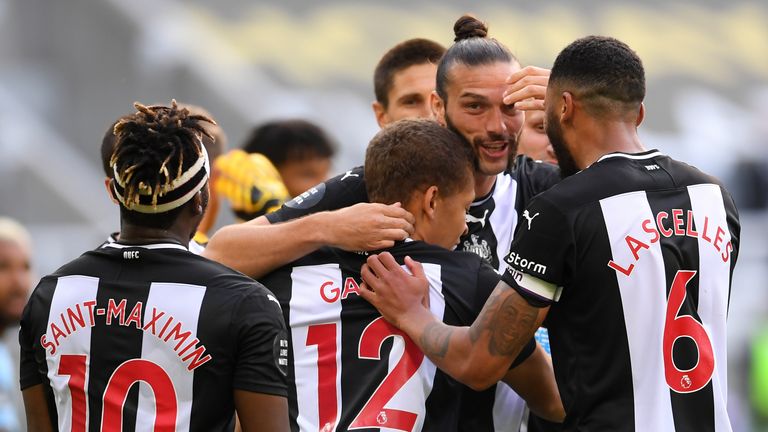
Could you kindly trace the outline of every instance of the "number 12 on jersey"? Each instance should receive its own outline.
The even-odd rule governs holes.
[[[385,407],[389,401],[397,395],[405,384],[417,371],[424,359],[424,355],[406,335],[386,322],[381,316],[370,323],[363,331],[358,346],[358,358],[376,361],[381,360],[381,350],[383,342],[390,337],[401,337],[406,348],[395,366],[382,381],[349,426],[350,430],[365,428],[386,428],[411,432],[414,427],[418,417],[417,413]],[[336,385],[339,372],[336,361],[336,354],[338,349],[336,337],[337,323],[328,323],[308,326],[306,346],[317,346],[318,360],[317,364],[318,384],[318,409],[320,432],[331,432],[339,419],[338,406],[339,396]]]

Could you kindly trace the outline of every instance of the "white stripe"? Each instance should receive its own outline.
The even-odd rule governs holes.
[[[415,431],[421,430],[425,419],[426,411],[426,401],[432,390],[437,369],[435,365],[425,356],[421,364],[414,375],[404,384],[385,406],[386,408],[397,409],[417,414],[417,419],[413,429]],[[430,311],[442,321],[445,309],[445,299],[443,293],[441,266],[437,264],[423,263],[422,265],[429,284]],[[392,371],[401,358],[405,348],[403,339],[399,337],[394,337],[393,344],[389,357],[388,374]],[[407,271],[407,267],[401,266]]]
[[[174,385],[177,401],[177,416],[176,431],[189,431],[193,396],[194,371],[188,371],[188,363],[181,360],[197,347],[193,346],[180,357],[174,349],[178,343],[173,336],[167,342],[163,341],[177,323],[181,323],[181,332],[191,331],[191,335],[181,344],[179,352],[196,338],[200,311],[206,290],[206,286],[169,283],[152,283],[143,313],[143,327],[152,321],[153,309],[158,316],[163,311],[163,316],[157,320],[153,331],[152,326],[143,332],[141,357],[157,364],[168,374]],[[136,422],[136,430],[153,430],[155,416],[148,414],[155,412],[156,403],[152,388],[144,382],[140,382],[137,417]],[[163,327],[172,316],[173,319],[165,332],[159,337]]]
[[[117,249],[132,248],[157,249],[171,249],[188,250],[184,246],[174,243],[143,244],[141,245],[129,245],[114,242],[110,243],[106,243],[103,247],[115,248]]]
[[[524,289],[541,297],[558,302],[563,288],[558,286],[522,272],[515,269],[510,270],[519,286]]]
[[[295,267],[292,272],[292,294],[289,306],[289,324],[292,337],[292,342],[298,411],[297,423],[301,431],[327,431],[319,423],[318,394],[318,345],[306,346],[308,326],[329,323],[336,323],[336,365],[337,373],[335,378],[337,414],[336,423],[329,426],[328,431],[335,430],[341,415],[341,391],[340,378],[342,365],[340,360],[341,350],[341,327],[340,323],[341,303],[340,299],[343,283],[341,271],[338,264],[326,264],[322,265]],[[329,302],[321,298],[321,290],[328,299],[336,301]],[[327,281],[331,283],[322,288]]]
[[[726,321],[728,306],[728,290],[730,282],[730,258],[725,262],[713,244],[704,240],[702,235],[707,217],[708,237],[714,241],[717,227],[721,227],[726,232],[722,241],[721,249],[731,240],[720,186],[712,184],[704,184],[688,187],[695,224],[698,232],[699,256],[699,296],[698,313],[709,336],[713,347],[715,359],[715,372],[712,377],[715,415],[715,430],[719,432],[724,431],[731,431],[727,410],[727,342]]]
[[[629,159],[636,160],[641,160],[648,159],[660,156],[662,156],[662,153],[658,151],[654,151],[647,154],[637,154],[615,153],[611,153],[601,157],[596,161],[599,162],[611,158],[616,158],[616,157]]]
[[[99,279],[86,276],[66,276],[58,279],[52,300],[46,333],[47,342],[54,342],[51,325],[55,325],[68,336],[58,338],[59,344],[53,356],[46,349],[46,360],[48,368],[48,377],[55,396],[58,413],[58,419],[59,431],[71,430],[72,424],[72,398],[68,386],[70,375],[58,375],[61,355],[90,355],[91,333],[91,323],[88,308],[84,306],[84,302],[96,301]],[[71,307],[76,314],[78,304],[86,325],[82,328],[77,322],[75,331],[72,321],[68,319],[67,309]],[[91,358],[87,357],[85,383],[84,389],[86,393],[86,430],[88,430],[89,408],[87,404],[87,390],[90,379],[88,372]],[[71,331],[67,331],[60,315],[63,314],[68,326]]]
[[[497,176],[495,187],[493,194],[495,208],[488,218],[490,226],[497,241],[497,245],[495,255],[499,262],[497,270],[501,275],[506,270],[507,264],[503,258],[508,255],[516,225],[518,221],[518,214],[515,206],[517,198],[517,182],[509,175],[502,173]]]
[[[629,277],[616,271],[617,280],[621,297],[632,371],[635,431],[674,431],[674,424],[671,405],[670,390],[666,383],[662,351],[666,304],[666,283],[665,266],[659,242],[650,243],[652,236],[642,230],[642,222],[647,219],[651,220],[655,228],[655,220],[645,193],[641,191],[607,198],[600,201],[611,247],[613,261],[627,269],[631,263],[635,265]],[[636,261],[625,240],[628,235],[648,245],[650,249],[641,249],[638,253],[640,259]]]

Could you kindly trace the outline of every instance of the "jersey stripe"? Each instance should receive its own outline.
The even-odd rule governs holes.
[[[494,262],[499,262],[495,269],[502,275],[508,264],[501,258],[508,254],[515,228],[517,224],[518,216],[518,212],[516,208],[518,191],[518,183],[512,176],[502,174],[497,176],[493,197],[495,207],[488,218],[491,229],[496,239],[496,249],[494,252]]]
[[[54,355],[47,354],[48,376],[56,398],[56,406],[58,410],[58,418],[59,430],[77,430],[72,428],[72,395],[68,388],[70,375],[59,375],[58,371],[62,355],[75,354],[88,356],[90,352],[91,340],[91,325],[78,326],[76,331],[70,332],[66,329],[73,330],[73,322],[68,319],[68,309],[78,313],[77,305],[88,325],[91,319],[87,307],[83,304],[96,300],[99,278],[84,276],[66,276],[58,279],[51,304],[46,335],[48,341],[58,340],[59,344]],[[90,408],[86,397],[85,430],[89,429],[88,423]],[[53,326],[62,331],[65,337],[54,338],[53,331]],[[87,389],[89,384],[88,363],[86,363],[86,370],[84,388]]]
[[[727,375],[726,320],[728,308],[728,292],[719,287],[729,286],[731,257],[724,261],[721,254],[700,235],[698,239],[700,263],[699,272],[699,297],[698,312],[713,344],[715,359],[715,372],[712,378],[714,392],[715,424],[717,431],[732,431],[726,410],[727,400]],[[705,217],[709,218],[707,226],[723,227],[725,232],[722,243],[725,247],[732,240],[728,227],[721,189],[713,183],[688,187],[695,224],[701,231],[705,225]]]
[[[332,400],[332,395],[324,393],[323,402],[330,401],[331,406],[322,406],[323,412],[334,412],[335,416],[327,423],[320,425],[319,388],[318,378],[319,346],[307,344],[310,326],[340,322],[341,311],[340,290],[343,284],[341,271],[338,264],[326,264],[322,265],[295,267],[291,273],[292,285],[296,290],[296,295],[291,296],[289,322],[291,332],[298,407],[297,422],[300,430],[328,432],[335,430],[341,414],[341,388],[339,371],[341,367],[340,353],[341,325],[334,326],[336,350],[334,360],[335,364],[334,383],[336,400]]]
[[[200,310],[206,290],[205,286],[196,285],[154,282],[150,286],[148,299],[144,308],[143,326],[149,329],[143,333],[141,358],[153,362],[161,367],[173,381],[177,400],[177,412],[176,431],[188,431],[190,427],[194,377],[194,371],[189,371],[187,365],[177,353],[189,346],[185,354],[193,352],[198,344],[190,345],[196,338]],[[138,412],[145,413],[154,412],[157,405],[153,391],[147,383],[141,381],[138,403]],[[152,430],[156,416],[143,415],[136,418],[136,430]],[[171,332],[178,324],[180,334]],[[160,338],[160,333],[167,323],[168,327]],[[183,336],[188,331],[192,332],[188,336]],[[173,349],[179,344],[179,351]],[[153,318],[157,319],[152,327]],[[162,313],[162,318],[156,318]]]
[[[647,241],[648,235],[639,222],[647,219],[655,221],[645,192],[634,192],[603,199],[600,203],[610,243],[612,260],[626,270],[632,266],[632,274],[626,275],[617,270],[616,275],[620,292],[629,348],[633,387],[634,423],[635,431],[674,430],[669,388],[665,385],[664,364],[661,352],[666,300],[666,283],[665,268],[660,244]],[[626,241],[628,236],[643,241],[650,247],[646,250],[640,249],[637,261]]]

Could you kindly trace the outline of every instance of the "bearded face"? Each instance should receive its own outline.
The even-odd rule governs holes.
[[[553,149],[560,169],[562,179],[572,175],[580,171],[564,139],[562,128],[556,110],[556,104],[549,104],[548,102],[546,112],[546,121],[545,130]]]

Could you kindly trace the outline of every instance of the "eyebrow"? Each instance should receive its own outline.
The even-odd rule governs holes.
[[[470,92],[464,92],[466,93],[462,93],[459,97],[460,99],[465,98],[476,99],[485,101],[488,100],[488,97],[478,94]]]
[[[413,93],[409,93],[401,96],[396,99],[396,101],[402,101],[408,99],[416,98],[423,99],[422,95],[419,93],[415,92]]]

